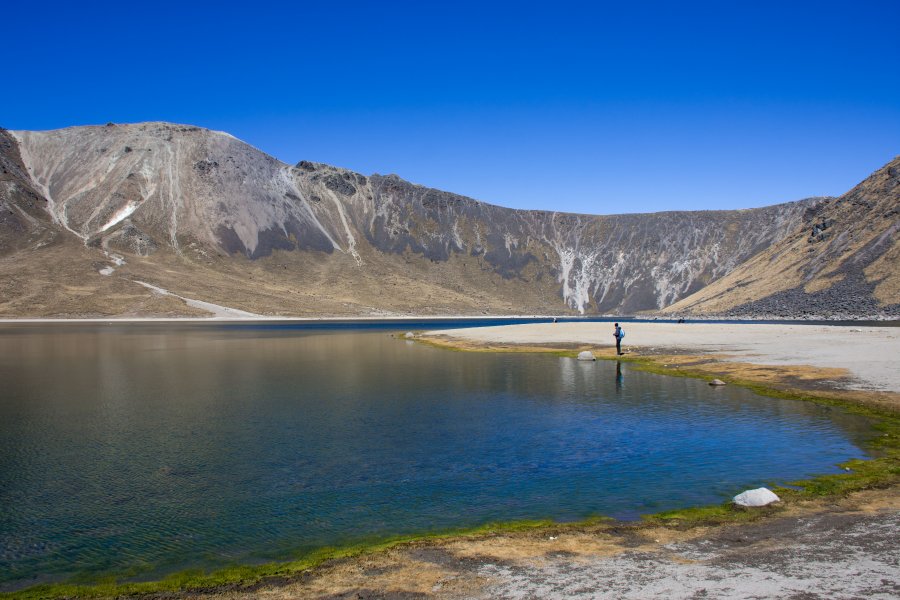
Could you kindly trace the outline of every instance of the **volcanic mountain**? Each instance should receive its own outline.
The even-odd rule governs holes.
[[[897,160],[860,185],[881,236],[858,245],[867,225],[852,225],[842,211],[846,199],[814,198],[756,209],[599,216],[509,209],[410,183],[394,175],[365,175],[314,162],[286,164],[225,133],[165,122],[69,128],[42,132],[0,130],[0,316],[203,316],[204,304],[183,302],[187,298],[273,316],[347,316],[411,314],[580,314],[656,312],[672,305],[700,313],[730,310],[773,293],[799,288],[744,285],[731,295],[718,287],[716,303],[698,295],[751,269],[771,270],[772,261],[758,262],[781,246],[807,244],[822,255],[812,289],[804,288],[802,294],[822,292],[828,282],[846,281],[836,262],[848,251],[865,253],[862,278],[875,277],[864,310],[875,315],[896,305]]]

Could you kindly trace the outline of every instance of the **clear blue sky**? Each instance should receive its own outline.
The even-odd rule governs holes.
[[[407,179],[506,206],[601,213],[759,206],[814,195],[840,195],[900,152],[900,4],[899,0],[830,2],[540,2],[317,2],[207,2],[191,8],[168,2],[66,3],[8,2],[3,10],[4,81],[0,95],[0,126],[15,129],[49,129],[73,125],[158,120],[188,123],[227,131],[286,162],[310,159],[369,173],[396,173]]]

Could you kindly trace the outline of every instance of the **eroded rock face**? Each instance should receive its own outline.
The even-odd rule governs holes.
[[[310,197],[325,197],[338,204],[352,226],[342,239],[355,239],[382,253],[397,255],[416,254],[438,264],[457,258],[470,257],[505,280],[532,281],[546,279],[557,281],[556,291],[565,305],[579,312],[631,312],[662,307],[689,294],[721,276],[796,226],[803,212],[820,199],[743,211],[674,212],[642,215],[596,216],[508,209],[410,183],[395,176],[372,176],[342,203],[341,193],[328,187],[331,175],[321,175],[321,165],[315,175],[301,175],[299,186]]]
[[[479,276],[489,274],[492,286],[515,288],[545,281],[559,306],[581,313],[627,313],[664,307],[706,286],[798,227],[806,211],[823,202],[817,199],[743,211],[674,212],[638,215],[597,216],[508,209],[407,182],[396,176],[364,175],[306,160],[291,167],[224,133],[165,123],[146,123],[7,134],[7,155],[19,154],[19,180],[30,184],[46,200],[39,212],[78,237],[126,252],[148,255],[163,247],[179,252],[190,243],[254,260],[282,252],[307,252],[326,260],[335,253],[351,256],[360,270],[380,269],[367,275],[389,277],[417,257],[440,271],[458,263],[471,264]],[[472,284],[490,296],[497,291],[472,274]],[[378,296],[366,300],[377,307]]]
[[[133,125],[73,128],[44,132],[16,132],[32,180],[48,192],[54,217],[83,239],[114,234],[127,219],[150,238],[178,249],[187,238],[253,258],[270,254],[275,249],[312,249],[330,252],[336,245],[321,226],[294,184],[291,168],[226,134],[195,128],[162,123],[148,123]]]
[[[476,257],[503,279],[527,280],[546,278],[558,281],[558,294],[567,306],[579,312],[631,312],[661,308],[689,294],[726,273],[797,226],[804,211],[819,199],[744,211],[675,212],[639,215],[592,216],[542,211],[521,211],[495,206],[453,194],[411,184],[396,177],[374,176],[354,195],[347,208],[356,230],[378,251],[391,254],[417,253],[435,262],[445,262],[456,256]]]
[[[0,256],[22,249],[52,242],[57,233],[47,209],[47,200],[33,184],[26,168],[22,161],[17,142],[14,136],[5,129],[0,128]]]

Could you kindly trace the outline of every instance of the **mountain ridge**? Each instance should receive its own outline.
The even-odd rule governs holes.
[[[19,134],[38,134],[115,127],[132,127],[155,126],[187,131],[192,130],[222,136],[238,142],[260,153],[268,156],[285,166],[302,169],[301,165],[309,165],[320,168],[328,168],[357,175],[399,180],[418,189],[444,191],[425,184],[406,179],[397,173],[384,173],[374,172],[366,175],[351,168],[306,159],[302,159],[292,164],[270,155],[265,151],[225,131],[198,126],[164,121],[148,121],[144,122],[78,125],[46,130],[17,130],[0,127],[0,131],[4,131],[15,136]],[[612,217],[628,215],[663,215],[673,213],[690,213],[694,214],[711,213],[725,213],[747,211],[800,202],[828,198],[833,196],[811,196],[754,207],[743,207],[731,209],[672,209],[618,213],[581,213],[569,211],[558,211],[540,208],[522,209],[507,206],[467,195],[448,192],[460,197],[489,206],[522,212],[551,213],[565,215]]]
[[[187,125],[155,122],[0,134],[15,141],[15,152],[6,143],[3,159],[12,164],[16,151],[29,177],[9,176],[18,181],[0,190],[0,202],[19,210],[26,188],[43,198],[50,223],[41,226],[60,237],[54,226],[72,234],[97,255],[112,260],[113,278],[139,277],[181,294],[265,314],[372,314],[421,311],[425,314],[617,313],[660,310],[719,280],[755,255],[806,225],[812,212],[829,199],[815,198],[752,209],[590,215],[507,208],[405,181],[396,175],[366,175],[308,160],[290,166],[225,133]],[[10,229],[0,231],[0,248],[6,248],[5,272],[16,273],[8,257],[25,251],[34,271],[40,271],[36,248]],[[30,314],[21,291],[11,290],[0,296],[0,314]],[[241,268],[264,282],[256,299],[224,275]],[[42,288],[41,314],[55,314],[53,306],[79,304],[52,291],[52,281]],[[145,310],[110,305],[112,315]],[[104,312],[102,298],[95,298],[90,310]],[[101,275],[92,294],[107,286]],[[417,286],[427,293],[417,300]]]

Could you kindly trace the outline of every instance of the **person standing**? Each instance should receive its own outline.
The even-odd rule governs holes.
[[[616,340],[616,345],[617,355],[622,355],[623,353],[621,350],[621,341],[624,336],[624,332],[617,322],[615,325],[614,336]]]

